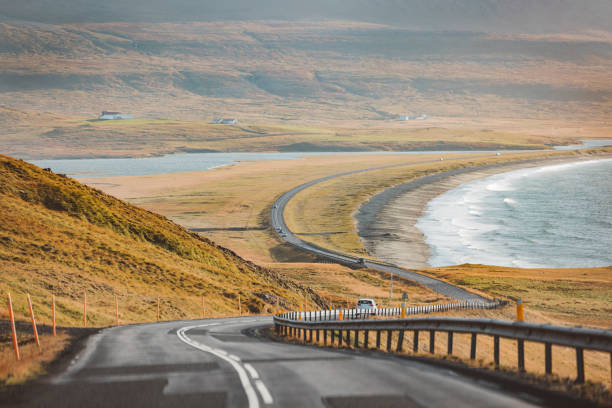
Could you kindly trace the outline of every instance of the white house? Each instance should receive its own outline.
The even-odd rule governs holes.
[[[400,120],[404,121],[411,120],[425,120],[428,118],[426,114],[421,114],[419,115],[404,115],[400,116]]]
[[[221,119],[217,119],[213,120],[212,124],[221,124],[234,125],[238,123],[238,121],[237,119],[229,118],[225,118]]]
[[[129,119],[133,119],[133,116],[124,114],[119,113],[121,112],[103,111],[101,115],[97,118],[100,120],[112,120]]]

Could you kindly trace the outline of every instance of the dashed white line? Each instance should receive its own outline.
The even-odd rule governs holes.
[[[259,379],[258,379],[254,381],[255,385],[259,392],[261,396],[264,403],[268,405],[272,404],[273,403],[273,399],[267,388],[263,382]]]
[[[245,363],[244,366],[247,371],[248,371],[252,379],[259,379],[259,375],[258,373],[251,364],[247,363]]]
[[[241,383],[247,397],[249,408],[260,408],[259,400],[247,373],[253,378],[255,386],[261,397],[264,404],[268,405],[273,404],[274,401],[268,389],[260,378],[258,373],[249,363],[242,365],[240,363],[241,359],[237,356],[230,354],[223,350],[217,348],[213,348],[197,342],[186,336],[185,332],[192,329],[219,324],[217,323],[204,325],[188,326],[177,330],[177,335],[180,340],[191,346],[200,350],[214,355],[228,362],[238,374]]]

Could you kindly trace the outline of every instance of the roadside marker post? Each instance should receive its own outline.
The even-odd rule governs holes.
[[[117,327],[119,324],[119,315],[118,300],[117,295],[114,296],[115,304],[115,323]]]
[[[156,321],[159,322],[160,318],[160,298],[158,295],[157,300],[157,306]]]
[[[523,304],[521,299],[520,298],[517,302],[516,310],[517,312],[517,321],[524,321],[524,313]]]
[[[205,299],[203,295],[202,297],[202,303],[201,307],[202,306],[201,310],[202,314],[202,318],[205,318]]]
[[[18,343],[17,338],[15,323],[13,308],[12,301],[10,293],[7,293],[8,299],[8,305],[9,317],[11,326],[12,338],[13,347],[16,358],[16,360],[20,360],[20,356]]]
[[[36,344],[40,349],[40,343],[37,329],[36,322],[33,310],[31,299],[29,294],[27,294],[27,299],[29,310],[30,315],[32,323],[33,332]]]
[[[239,316],[241,316],[241,298],[239,293],[238,295],[238,302]]]
[[[298,313],[298,320],[302,320],[302,306],[300,305],[298,309],[299,310]]]
[[[53,336],[56,336],[56,310],[55,299],[55,295],[52,295],[52,332]]]
[[[84,327],[87,327],[87,299],[86,292],[84,292],[83,303],[83,319]]]
[[[342,322],[343,318],[343,312],[342,309],[339,313],[338,320],[341,320]]]

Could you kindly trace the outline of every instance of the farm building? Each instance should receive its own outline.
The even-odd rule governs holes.
[[[120,112],[104,111],[103,111],[101,115],[97,118],[100,120],[115,120],[126,119],[130,119],[134,118],[130,115],[122,114]]]

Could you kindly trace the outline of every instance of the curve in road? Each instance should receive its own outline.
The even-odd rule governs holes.
[[[421,408],[426,407],[534,407],[547,402],[524,392],[512,392],[502,383],[477,380],[458,372],[387,354],[312,347],[273,341],[258,334],[259,329],[272,326],[272,317],[244,317],[193,321],[181,321],[122,326],[105,329],[90,338],[85,348],[62,374],[38,385],[36,389],[9,404],[15,407],[130,407],[250,407],[352,407],[356,408],[376,406]]]
[[[284,213],[287,203],[298,193],[316,184],[332,179],[349,175],[416,164],[433,163],[439,160],[428,160],[424,161],[414,162],[355,170],[331,175],[310,181],[294,188],[280,196],[274,203],[271,209],[270,216],[272,226],[281,239],[293,246],[321,257],[346,265],[366,267],[389,273],[395,274],[419,283],[442,295],[461,301],[490,301],[488,299],[446,282],[405,269],[399,266],[365,259],[360,263],[360,258],[327,249],[300,239],[287,226],[284,219]],[[435,174],[431,176],[441,178],[446,172],[449,177],[454,172],[450,171]],[[460,159],[470,159],[470,155]]]

